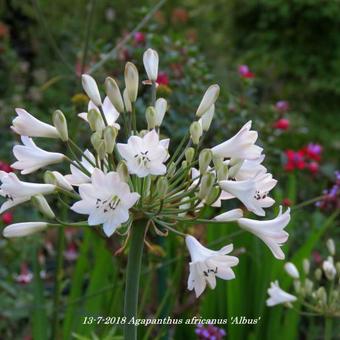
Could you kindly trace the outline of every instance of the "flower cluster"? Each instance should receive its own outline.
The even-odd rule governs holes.
[[[307,258],[303,260],[303,272],[301,276],[296,266],[292,262],[287,262],[284,267],[286,272],[294,281],[295,296],[281,289],[277,281],[271,283],[271,286],[268,290],[269,297],[266,304],[271,307],[282,303],[288,307],[292,307],[292,303],[298,301],[305,308],[307,312],[316,315],[321,315],[327,317],[340,317],[340,262],[335,262],[336,245],[330,238],[327,242],[327,247],[330,255],[312,272],[310,262]]]
[[[325,211],[332,211],[338,209],[340,209],[340,172],[336,170],[335,174],[335,178],[336,176],[335,182],[331,188],[323,191],[324,196],[323,197],[320,201],[316,202],[316,206]]]
[[[225,329],[219,328],[211,324],[206,325],[200,324],[198,324],[196,330],[195,328],[195,332],[200,340],[222,340],[226,335]]]
[[[143,61],[147,78],[141,83],[151,87],[151,104],[145,111],[146,125],[142,130],[137,125],[136,103],[140,84],[139,72],[134,64],[127,62],[125,69],[125,88],[122,92],[113,78],[108,77],[104,83],[106,95],[104,100],[95,81],[89,74],[82,75],[82,85],[89,99],[88,110],[79,114],[80,119],[91,131],[90,141],[84,150],[69,136],[66,119],[60,110],[55,111],[52,118],[53,125],[40,121],[24,109],[16,109],[17,116],[12,122],[12,130],[21,136],[22,145],[14,145],[13,152],[17,160],[12,166],[25,175],[61,162],[69,163],[71,173],[65,174],[52,170],[45,171],[45,183],[34,183],[20,180],[16,173],[0,171],[0,195],[6,198],[0,209],[0,214],[19,204],[31,201],[48,220],[11,224],[2,231],[5,237],[18,237],[32,234],[53,227],[72,226],[89,226],[102,229],[108,238],[114,234],[127,235],[136,227],[133,221],[144,220],[149,232],[155,231],[159,235],[166,236],[169,231],[185,236],[186,243],[191,257],[188,290],[195,290],[196,296],[200,296],[207,286],[215,289],[217,277],[226,280],[234,279],[235,275],[232,268],[238,264],[238,258],[229,254],[233,251],[233,244],[227,245],[216,251],[208,249],[192,236],[184,234],[180,229],[185,225],[196,223],[214,223],[222,225],[229,221],[236,221],[241,228],[259,237],[269,248],[276,258],[283,259],[284,255],[281,247],[287,240],[288,234],[284,229],[290,221],[290,209],[283,212],[280,206],[278,216],[271,220],[259,221],[243,217],[245,209],[259,216],[265,216],[265,209],[271,207],[276,202],[268,195],[277,182],[262,164],[265,158],[262,148],[256,144],[258,133],[252,129],[252,121],[248,122],[232,137],[210,149],[202,147],[204,135],[209,130],[214,114],[216,101],[220,90],[218,85],[212,85],[206,90],[187,133],[170,156],[170,140],[161,138],[160,129],[168,107],[165,98],[157,98],[157,86],[159,57],[155,50],[149,49],[144,52]],[[63,202],[75,213],[86,216],[86,221],[71,222],[59,220],[58,212],[52,210],[48,202],[48,195],[60,199],[67,197]],[[200,218],[200,212],[204,206],[221,207],[224,200],[237,200],[241,203],[240,208],[224,212],[210,220]],[[42,150],[31,138],[49,138],[61,140],[65,146],[65,154]]]
[[[285,150],[285,156],[286,160],[285,162],[284,169],[289,172],[293,171],[296,169],[301,170],[305,169],[309,170],[313,174],[318,173],[319,169],[322,151],[322,147],[318,144],[311,143],[297,151],[291,150]]]

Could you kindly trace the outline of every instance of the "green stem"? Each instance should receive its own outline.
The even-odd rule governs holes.
[[[124,315],[127,319],[124,328],[124,340],[137,340],[137,327],[132,323],[128,323],[132,317],[137,318],[137,313],[138,299],[140,275],[144,242],[144,237],[147,224],[147,221],[143,220],[138,220],[131,226],[130,235],[131,239],[129,252],[126,276],[126,281],[124,305]]]
[[[54,295],[54,301],[52,319],[52,339],[59,339],[59,314],[58,312],[60,303],[61,291],[61,285],[63,273],[62,268],[63,270],[63,257],[65,238],[64,229],[60,227],[58,229],[57,247],[56,270],[55,276]]]
[[[332,318],[328,317],[326,317],[325,320],[325,327],[324,340],[331,340],[332,338],[332,325],[333,321]]]

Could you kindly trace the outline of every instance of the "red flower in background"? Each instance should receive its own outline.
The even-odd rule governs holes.
[[[318,144],[310,143],[303,149],[307,157],[318,162],[321,160],[321,154],[323,150],[322,146]]]
[[[10,165],[6,162],[2,161],[0,161],[0,170],[3,171],[7,172],[8,173],[13,172],[13,170]]]
[[[168,73],[163,72],[159,72],[158,77],[156,82],[160,85],[164,85],[168,86],[169,84],[169,78],[167,74]]]
[[[305,168],[304,153],[300,150],[296,152],[293,150],[286,150],[285,153],[285,155],[287,159],[285,166],[285,170],[288,171],[292,171],[296,169],[297,169],[301,170]]]
[[[285,118],[282,118],[278,120],[274,123],[274,128],[285,131],[288,130],[289,126],[290,126],[290,122],[289,120]]]
[[[313,174],[314,174],[318,173],[319,169],[319,164],[317,162],[313,161],[314,162],[311,162],[308,164],[307,165],[308,170]]]
[[[2,214],[2,220],[4,224],[11,224],[13,221],[13,214],[10,212],[6,212]]]
[[[136,32],[134,35],[134,41],[139,44],[140,44],[144,43],[146,39],[145,40],[145,35],[141,32]]]
[[[247,78],[250,79],[255,77],[255,75],[254,73],[250,71],[249,67],[246,65],[239,65],[238,68],[239,75],[243,78]]]
[[[282,201],[282,205],[286,207],[290,207],[292,205],[292,201],[288,198],[284,198]]]

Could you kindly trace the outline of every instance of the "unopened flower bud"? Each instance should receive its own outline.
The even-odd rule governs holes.
[[[221,191],[221,190],[219,186],[214,186],[216,187],[213,187],[208,195],[205,200],[206,205],[210,206],[214,203],[215,203],[218,198],[219,198]]]
[[[206,91],[196,112],[196,116],[200,117],[209,110],[211,106],[215,103],[218,97],[220,90],[219,86],[216,83],[215,85],[211,85]]]
[[[336,270],[340,277],[340,262],[337,262],[336,265]]]
[[[91,143],[96,151],[98,152],[100,145],[103,142],[102,137],[102,133],[100,132],[97,132],[93,133],[90,139],[91,141]]]
[[[56,110],[53,114],[52,120],[53,118],[53,123],[58,132],[59,136],[60,136],[61,140],[65,142],[68,141],[68,132],[67,123],[66,119],[64,115],[61,110]]]
[[[82,77],[82,85],[84,90],[90,99],[95,105],[100,106],[102,105],[101,97],[100,95],[96,81],[89,75],[85,74],[83,74]]]
[[[328,239],[326,243],[328,249],[330,254],[333,256],[335,255],[335,244],[333,239]]]
[[[169,174],[169,177],[171,177],[175,174],[176,170],[176,164],[173,162],[171,162],[168,167],[167,173]]]
[[[203,175],[207,170],[210,163],[212,159],[212,151],[209,149],[204,149],[200,152],[199,159],[199,170],[201,175]]]
[[[314,275],[316,279],[316,280],[320,281],[322,276],[322,270],[319,268],[317,268],[314,273]]]
[[[150,106],[146,109],[146,113],[145,113],[148,126],[149,131],[150,130],[155,128],[156,124],[156,111],[154,107]]]
[[[198,144],[200,139],[202,135],[202,127],[200,123],[196,121],[192,123],[190,127],[190,133],[193,144],[196,145]]]
[[[336,274],[336,269],[334,265],[333,260],[332,258],[327,259],[329,260],[324,261],[322,267],[324,271],[326,278],[331,281],[335,278]]]
[[[155,103],[156,117],[156,121],[155,123],[156,127],[160,127],[164,118],[167,108],[167,101],[163,98],[158,98]]]
[[[39,232],[44,230],[48,227],[48,223],[44,222],[24,222],[22,223],[18,223],[12,224],[6,227],[3,231],[3,236],[7,238],[28,236]]]
[[[183,160],[181,164],[182,169],[186,169],[188,166],[188,162],[185,160]]]
[[[242,160],[239,161],[228,170],[228,177],[231,178],[235,178],[235,177],[242,166],[244,161]]]
[[[101,131],[104,129],[105,125],[102,117],[100,113],[95,109],[91,109],[88,113],[87,120],[88,118],[89,125],[92,131]]]
[[[55,217],[55,215],[44,196],[42,195],[36,195],[31,198],[32,203],[34,207],[38,210],[46,217],[50,219],[54,219]]]
[[[319,300],[321,304],[326,305],[327,303],[327,293],[324,287],[322,285],[316,292],[316,296],[318,300]]]
[[[118,164],[116,170],[120,177],[122,181],[127,182],[128,182],[129,178],[129,174],[127,166],[125,161],[123,160],[121,160]]]
[[[144,52],[143,57],[143,63],[149,80],[154,81],[156,81],[158,77],[158,68],[159,60],[158,53],[154,50],[150,48]]]
[[[102,140],[98,147],[97,151],[96,149],[99,159],[101,159],[101,160],[105,159],[106,154],[106,150],[104,141]]]
[[[314,284],[310,279],[306,278],[305,281],[304,286],[306,294],[306,295],[310,295],[312,293]]]
[[[128,95],[127,89],[125,88],[123,92],[123,96],[125,108],[127,112],[132,112],[132,105]]]
[[[303,267],[305,274],[307,274],[308,276],[310,269],[310,261],[308,259],[304,259],[303,262]]]
[[[208,131],[210,127],[214,115],[215,109],[215,105],[213,104],[202,116],[200,120],[202,127],[203,131]]]
[[[190,147],[185,150],[185,156],[186,160],[188,163],[189,165],[192,162],[195,154],[195,149],[191,147]]]
[[[295,279],[298,279],[299,277],[299,273],[296,267],[293,263],[289,262],[287,262],[284,266],[284,268],[288,275]]]
[[[110,153],[109,154],[113,153],[114,148],[118,131],[115,127],[111,126],[107,126],[104,130],[103,132],[103,136],[104,140],[106,153]]]
[[[139,77],[138,71],[136,67],[133,63],[129,62],[127,62],[125,68],[125,74],[124,72],[125,80],[125,84],[129,98],[131,102],[135,102],[137,98],[138,93]]]
[[[202,200],[208,196],[215,182],[215,175],[212,173],[207,173],[203,175],[202,179],[198,196]]]
[[[117,110],[117,111],[121,113],[124,112],[124,105],[122,96],[119,88],[116,82],[113,78],[107,77],[105,81],[105,87],[106,93],[108,97],[113,105]]]
[[[294,285],[294,289],[296,293],[300,294],[301,288],[301,282],[298,280],[294,280],[293,285]]]
[[[157,182],[156,185],[156,191],[159,196],[161,199],[164,198],[164,197],[168,191],[168,181],[166,177],[160,177]]]

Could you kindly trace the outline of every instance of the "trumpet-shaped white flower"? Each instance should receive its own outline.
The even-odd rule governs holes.
[[[159,58],[158,53],[154,50],[150,48],[144,52],[143,57],[143,61],[146,72],[149,80],[154,81],[156,81],[158,77],[158,70]]]
[[[14,146],[13,151],[14,155],[18,160],[10,166],[15,169],[21,170],[21,174],[28,174],[33,172],[48,165],[59,163],[65,159],[64,155],[60,153],[48,152],[36,146],[36,145],[31,138],[24,136],[20,137],[24,145],[18,145]]]
[[[73,187],[72,186],[65,178],[60,172],[56,171],[52,171],[52,173],[54,176],[56,181],[56,185],[61,188],[68,191],[73,191]]]
[[[215,84],[209,87],[206,91],[196,112],[196,116],[200,117],[208,111],[216,101],[219,95],[220,89],[219,85]]]
[[[298,279],[299,277],[299,272],[295,265],[293,263],[289,262],[287,262],[284,266],[285,271],[286,271],[289,276],[295,279]]]
[[[7,238],[22,237],[34,234],[41,231],[45,230],[48,226],[49,225],[45,222],[22,222],[24,223],[19,223],[8,225],[3,231],[3,236]]]
[[[229,222],[230,221],[234,221],[239,219],[243,217],[243,213],[242,209],[235,209],[231,210],[216,216],[215,218],[214,216],[214,220],[221,221]]]
[[[135,136],[130,137],[127,144],[118,143],[117,146],[120,155],[126,160],[128,169],[131,174],[135,174],[139,177],[144,177],[148,175],[162,175],[166,173],[166,167],[164,164],[168,157],[168,151],[169,139],[159,140],[159,136],[155,130],[152,130],[143,137]]]
[[[105,97],[102,107],[102,109],[108,125],[116,127],[118,129],[120,129],[120,125],[116,122],[119,116],[119,113],[112,103],[108,97]],[[88,113],[90,110],[94,109],[99,112],[100,112],[99,108],[90,100],[88,104],[88,112],[83,112],[78,114],[78,116],[88,122]],[[102,128],[103,130],[105,126],[103,124]]]
[[[157,127],[161,126],[163,120],[167,109],[167,101],[163,98],[158,98],[156,101],[155,105],[156,115],[155,126]]]
[[[114,172],[110,172],[106,174],[96,167],[91,175],[91,183],[86,183],[79,186],[79,193],[82,199],[74,204],[71,208],[74,211],[80,214],[89,215],[88,222],[90,226],[103,224],[103,230],[108,237],[112,235],[116,229],[120,227],[122,223],[128,222],[129,216],[129,210],[138,200],[140,196],[138,193],[131,193],[128,184],[122,181],[118,173]]]
[[[191,261],[189,265],[190,271],[188,281],[188,289],[193,290],[194,288],[197,298],[201,295],[205,289],[207,284],[213,289],[216,287],[216,277],[226,280],[230,280],[235,278],[235,275],[231,267],[236,266],[239,261],[237,257],[227,255],[233,250],[233,245],[231,244],[222,248],[217,251],[210,250],[202,245],[192,236],[186,236],[186,244],[191,256]]]
[[[290,211],[289,207],[283,214],[282,211],[282,206],[280,206],[280,210],[278,216],[271,220],[263,221],[259,221],[246,218],[242,218],[237,221],[241,228],[250,232],[261,239],[270,249],[274,256],[276,258],[281,260],[285,258],[285,255],[280,247],[287,241],[289,235],[284,229],[288,224],[290,220]]]
[[[297,299],[295,296],[288,293],[281,289],[277,280],[276,282],[271,282],[271,286],[268,290],[269,297],[266,301],[267,306],[271,307],[280,304],[290,303],[296,301]]]
[[[8,200],[3,203],[0,209],[0,214],[9,209],[17,205],[30,200],[32,196],[39,194],[48,194],[53,192],[57,188],[53,185],[49,184],[40,184],[20,181],[17,176],[13,173],[7,173],[3,171],[0,171],[0,181],[2,182],[0,188],[0,195],[6,198]]]
[[[237,198],[246,206],[248,210],[254,213],[259,216],[264,216],[265,212],[263,208],[267,208],[273,205],[276,202],[268,196],[269,191],[276,185],[277,181],[273,179],[271,174],[261,174],[256,177],[252,179],[237,181],[228,180],[219,182],[220,187],[225,191]]]
[[[99,92],[97,84],[93,77],[89,76],[91,75],[83,74],[82,77],[82,85],[84,90],[88,96],[95,105],[100,106],[102,105],[101,97]]]
[[[268,170],[260,163],[262,163],[265,157],[265,155],[261,155],[259,158],[251,160],[244,160],[240,168],[237,172],[235,176],[236,181],[237,180],[245,180],[253,178],[257,176],[265,174]]]
[[[20,108],[15,109],[17,116],[12,122],[12,127],[11,125],[12,130],[18,134],[23,136],[36,137],[59,138],[58,132],[56,128],[37,119],[25,110]]]
[[[71,174],[67,175],[64,176],[65,180],[70,184],[75,186],[79,186],[81,184],[90,182],[90,177],[82,171],[72,164],[70,167]],[[95,159],[94,155],[88,150],[85,150],[84,155],[82,158],[81,162],[82,166],[86,169],[89,174],[92,174],[94,169]]]
[[[250,131],[252,122],[250,120],[242,127],[238,133],[226,141],[216,146],[211,149],[214,154],[224,158],[249,159],[258,159],[261,155],[263,149],[255,144],[255,143],[259,134],[255,131]]]

